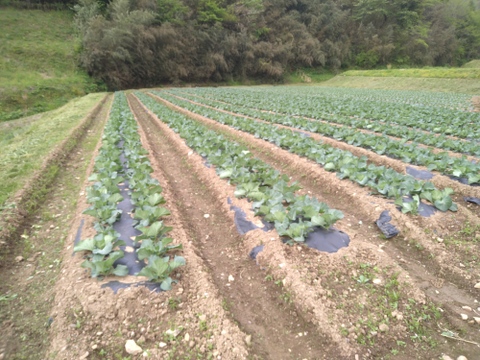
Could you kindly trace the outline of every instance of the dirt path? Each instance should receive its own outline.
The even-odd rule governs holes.
[[[476,96],[472,97],[472,102],[474,109],[475,110],[473,111],[480,112],[480,96]]]
[[[42,163],[41,167],[36,171],[19,191],[12,197],[11,202],[15,203],[15,207],[0,218],[0,258],[4,255],[8,256],[10,242],[21,234],[28,225],[32,215],[40,204],[43,197],[47,194],[52,183],[57,175],[58,171],[64,164],[68,162],[69,157],[74,148],[83,140],[88,129],[95,125],[95,121],[105,116],[108,106],[106,106],[109,96],[105,96],[80,122],[61,143],[57,145],[55,149],[43,159],[39,159]]]
[[[277,284],[266,280],[268,274],[247,257],[242,238],[234,228],[232,217],[219,202],[226,203],[226,199],[214,193],[220,179],[210,178],[206,185],[194,171],[188,171],[189,165],[192,161],[202,162],[193,155],[188,156],[188,149],[182,149],[182,144],[168,128],[148,115],[135,99],[130,98],[131,104],[147,138],[148,143],[154,157],[165,160],[157,163],[171,186],[172,195],[176,200],[182,219],[189,219],[183,223],[201,258],[206,261],[215,284],[219,290],[223,302],[233,318],[247,334],[252,336],[251,357],[261,359],[314,359],[329,358],[334,352],[329,344],[329,340],[317,332],[315,326],[296,308],[282,288],[282,284]],[[229,283],[228,276],[233,276],[234,280]],[[207,221],[203,214],[209,214]]]

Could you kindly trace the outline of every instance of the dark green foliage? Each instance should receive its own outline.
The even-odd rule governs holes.
[[[383,0],[362,0],[344,1],[322,0],[245,0],[241,1],[221,0],[113,0],[103,9],[95,0],[82,0],[75,6],[77,27],[82,37],[82,50],[81,64],[91,75],[104,81],[113,89],[156,85],[163,82],[199,82],[254,78],[271,81],[282,81],[286,73],[298,68],[323,67],[334,69],[350,66],[369,68],[390,64],[399,65],[458,65],[480,56],[480,10],[475,5],[457,0],[442,1],[410,0],[391,1]]]

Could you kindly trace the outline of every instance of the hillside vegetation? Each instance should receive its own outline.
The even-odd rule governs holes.
[[[57,108],[72,98],[85,95],[87,92],[99,90],[95,84],[77,65],[74,46],[74,30],[72,13],[68,11],[21,10],[9,8],[0,8],[0,15],[0,92],[0,121],[9,120]]]
[[[161,83],[242,81],[246,79],[269,82],[281,82],[291,73],[300,68],[325,68],[337,71],[351,67],[366,69],[389,65],[396,67],[442,66],[459,66],[480,56],[480,1],[450,0],[415,0],[407,1],[361,0],[346,1],[320,0],[245,0],[241,1],[223,0],[114,0],[110,1],[80,0],[74,8],[76,12],[75,22],[82,39],[81,66],[96,78],[101,79],[113,90],[153,86]]]

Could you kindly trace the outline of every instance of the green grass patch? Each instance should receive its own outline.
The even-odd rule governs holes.
[[[75,35],[73,25],[73,16],[71,12],[64,11],[21,10],[10,8],[0,8],[0,22],[2,26],[0,37],[0,121],[10,120],[37,113],[54,109],[66,103],[72,98],[82,96],[89,92],[98,91],[100,87],[76,66]]]
[[[480,79],[480,68],[455,68],[433,67],[427,67],[429,68],[413,69],[396,69],[374,70],[350,70],[343,73],[342,76],[357,76],[380,77],[403,77],[426,78],[444,78],[467,79]]]
[[[480,69],[480,60],[473,60],[463,65],[462,68],[473,68]]]
[[[79,144],[78,150],[82,154],[77,154],[67,172],[60,169],[54,181],[56,186],[50,188],[48,197],[44,198],[39,205],[37,216],[32,219],[33,224],[27,228],[11,245],[11,254],[20,255],[34,259],[31,263],[36,271],[31,271],[25,266],[12,267],[14,256],[0,257],[0,263],[7,268],[15,268],[14,274],[3,271],[0,277],[0,323],[7,322],[12,324],[12,332],[5,334],[8,343],[4,358],[15,359],[27,359],[32,360],[57,358],[47,356],[50,345],[51,323],[57,319],[52,314],[52,309],[55,304],[55,295],[52,290],[61,273],[61,265],[63,257],[64,244],[68,237],[71,226],[72,219],[75,215],[78,194],[82,189],[87,174],[86,170],[89,165],[97,144],[101,136],[104,122],[93,124],[92,130]],[[78,310],[75,318],[70,322],[81,328],[84,318]],[[54,165],[51,169],[53,175],[58,167]],[[78,309],[74,307],[70,310],[74,312]],[[31,282],[25,277],[31,276]]]
[[[336,87],[363,88],[367,89],[404,90],[430,91],[441,92],[452,92],[475,95],[480,93],[480,81],[477,79],[463,79],[441,78],[387,77],[351,76],[337,76],[321,84],[321,86]]]
[[[5,206],[11,196],[24,185],[26,181],[34,172],[40,168],[44,159],[58,144],[62,142],[71,131],[106,94],[97,93],[73,100],[68,104],[58,109],[26,121],[17,120],[18,124],[0,127],[0,146],[2,150],[0,154],[0,184],[0,208]]]
[[[314,83],[318,83],[326,81],[334,77],[336,75],[329,70],[321,69],[316,69],[304,68],[293,71],[286,75],[285,81],[286,83],[295,84],[301,83],[303,84]]]

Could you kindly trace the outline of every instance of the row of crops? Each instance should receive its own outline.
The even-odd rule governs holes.
[[[454,157],[445,152],[437,152],[425,147],[419,147],[417,143],[406,143],[405,139],[395,139],[383,134],[379,134],[360,132],[353,127],[337,126],[327,122],[321,122],[297,117],[266,113],[256,109],[235,106],[208,99],[201,99],[186,96],[191,100],[223,110],[239,113],[275,124],[279,124],[292,127],[327,136],[346,143],[371,150],[381,155],[386,155],[393,158],[417,165],[425,166],[430,170],[434,170],[444,174],[467,179],[468,184],[478,183],[480,179],[480,164],[471,162],[465,157]],[[445,139],[444,143],[435,143],[436,138],[428,134],[410,129],[410,131],[419,135],[416,140],[425,139],[423,143],[427,142],[459,152],[480,154],[480,146],[475,143],[450,139]],[[349,118],[350,123],[355,121]],[[381,124],[381,126],[388,127],[387,125]]]
[[[321,97],[304,95],[299,95],[292,90],[276,91],[268,89],[243,88],[229,89],[203,88],[201,89],[189,89],[184,91],[217,100],[223,101],[236,106],[254,108],[261,110],[295,116],[303,116],[319,120],[325,120],[333,123],[346,124],[356,128],[384,132],[389,135],[403,137],[409,134],[408,128],[430,132],[434,134],[455,136],[464,139],[469,139],[476,143],[480,133],[480,113],[460,111],[455,109],[432,107],[418,107],[392,103],[382,101],[374,102],[363,101],[354,97],[347,101],[326,95]],[[438,142],[445,141],[445,137],[440,136]]]
[[[318,163],[327,171],[335,171],[340,179],[348,179],[369,188],[375,193],[385,197],[394,199],[405,213],[417,213],[420,203],[420,198],[428,201],[441,211],[456,211],[457,207],[450,197],[452,192],[451,188],[437,189],[431,182],[418,180],[408,175],[401,174],[390,168],[369,163],[365,157],[358,157],[347,151],[339,149],[306,136],[300,132],[293,131],[270,124],[243,117],[228,114],[188,102],[162,92],[157,92],[156,94],[173,103],[189,110],[207,117],[218,122],[246,132],[272,143],[300,156],[305,157]],[[404,197],[411,197],[413,201]]]
[[[467,112],[461,97],[451,101],[451,107],[433,111],[428,105],[416,113],[430,116],[429,120],[413,128],[409,120],[386,119],[385,114],[373,113],[368,107],[358,109],[355,116],[349,113],[350,106],[334,107],[349,98],[355,104],[379,102],[382,97],[378,94],[369,102],[365,98],[340,91],[332,95],[333,102],[328,103],[326,94],[304,95],[286,94],[273,90],[259,97],[258,90],[244,89],[173,89],[153,94],[181,107],[220,123],[251,134],[300,156],[314,161],[328,171],[335,172],[340,179],[348,179],[371,190],[372,194],[393,199],[404,213],[417,213],[423,199],[441,211],[457,211],[457,205],[452,201],[450,188],[438,189],[432,182],[419,180],[386,167],[370,163],[366,157],[360,157],[317,140],[302,131],[317,133],[409,163],[421,165],[449,176],[467,179],[469,184],[480,183],[480,164],[463,156],[452,156],[417,144],[433,145],[465,154],[480,155],[480,146],[475,142],[432,133],[444,131],[444,126],[454,129],[444,132],[467,138],[457,127],[458,123],[473,122],[478,115]],[[84,240],[75,246],[75,252],[84,252],[85,260],[81,266],[88,269],[92,277],[111,275],[124,276],[132,272],[122,263],[127,245],[123,236],[114,229],[122,214],[119,202],[131,201],[133,225],[139,235],[135,237],[134,251],[143,268],[134,275],[146,276],[151,281],[161,282],[164,289],[169,289],[172,282],[170,275],[176,268],[185,264],[185,258],[170,253],[181,248],[167,235],[171,230],[162,219],[171,213],[162,206],[165,202],[160,184],[150,176],[153,170],[148,159],[148,152],[142,147],[136,122],[123,93],[116,93],[109,120],[105,128],[101,146],[90,181],[94,183],[87,189],[87,200],[90,206],[84,213],[94,217],[95,236]],[[173,111],[145,93],[136,92],[135,96],[151,111],[184,140],[188,146],[204,158],[208,166],[213,165],[218,176],[235,186],[235,196],[249,200],[256,215],[273,224],[279,235],[292,243],[305,241],[309,233],[317,227],[328,229],[343,216],[342,212],[331,208],[314,197],[297,194],[300,187],[269,165],[252,156],[248,149],[191,119]],[[405,96],[397,102],[392,98],[385,102],[388,112],[399,104],[409,109],[420,108],[417,104],[405,104],[408,100]],[[456,118],[444,118],[439,124],[435,119],[448,111],[457,113]],[[128,197],[122,195],[122,185],[127,188]],[[407,140],[414,140],[414,144],[406,144]]]
[[[81,266],[89,270],[92,277],[111,275],[124,276],[129,274],[129,267],[120,263],[125,255],[126,240],[120,238],[125,237],[113,228],[120,219],[122,212],[118,205],[124,198],[120,190],[122,185],[128,185],[128,200],[134,205],[133,224],[140,233],[135,239],[136,257],[139,261],[148,261],[137,275],[146,277],[153,282],[161,282],[161,287],[164,291],[170,288],[172,281],[169,275],[178,267],[185,264],[185,258],[175,255],[172,259],[168,252],[179,249],[182,245],[172,245],[173,239],[167,236],[171,228],[165,225],[162,219],[171,213],[166,208],[161,206],[165,202],[159,182],[150,176],[153,170],[147,157],[148,153],[142,146],[137,129],[137,124],[129,108],[125,95],[121,93],[116,93],[108,121],[104,130],[101,147],[95,160],[94,171],[88,180],[94,183],[87,188],[87,202],[91,205],[84,213],[95,218],[93,226],[97,234],[93,237],[82,240],[74,247],[74,251],[84,253],[85,259]]]
[[[223,179],[228,179],[229,183],[236,186],[235,197],[250,199],[255,214],[263,216],[265,220],[273,223],[279,235],[287,238],[292,242],[304,242],[309,232],[313,231],[316,225],[327,229],[344,215],[338,210],[329,208],[327,204],[321,202],[313,196],[295,194],[301,188],[295,183],[289,183],[288,177],[280,173],[269,165],[251,155],[248,149],[207,128],[199,123],[171,110],[143,93],[137,92],[134,94],[154,113],[183,139],[184,139],[189,147],[205,158],[209,165],[213,165],[219,177]]]
[[[319,87],[297,86],[293,86],[288,89],[304,96],[315,97],[326,97],[346,102],[353,100],[362,102],[404,104],[412,106],[424,108],[433,107],[441,107],[463,111],[470,111],[474,108],[471,102],[471,95],[458,93],[440,93],[442,92],[433,93],[430,91],[406,90],[395,90],[391,89],[387,91],[384,90],[344,88],[336,87]],[[270,90],[277,91],[275,88]]]

